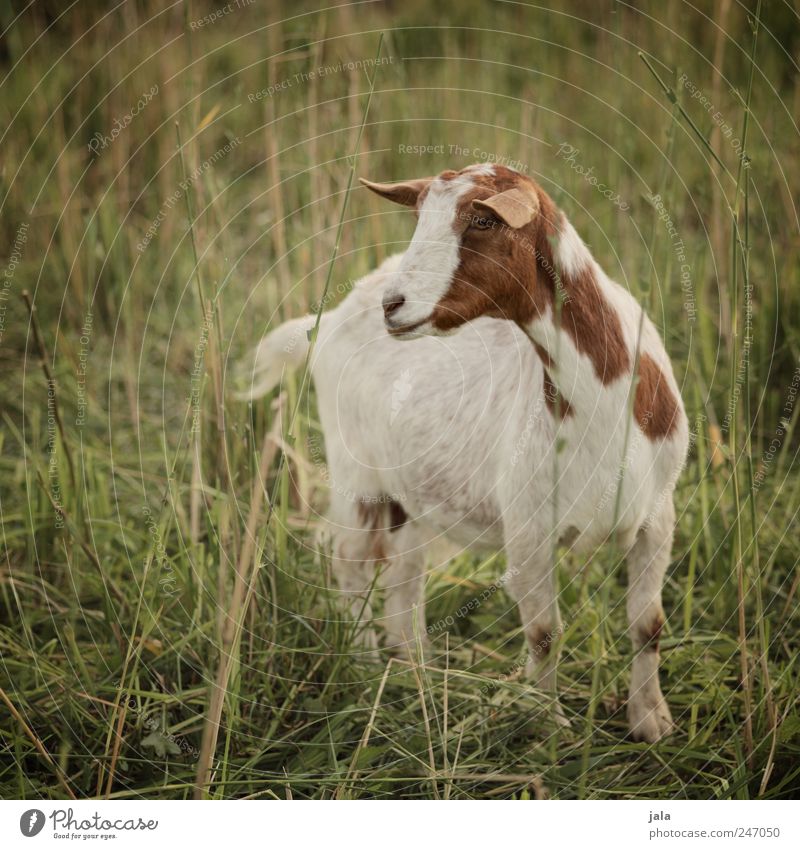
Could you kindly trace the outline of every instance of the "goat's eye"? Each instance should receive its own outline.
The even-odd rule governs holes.
[[[471,221],[471,225],[470,226],[476,229],[483,230],[491,229],[495,223],[494,219],[487,217],[482,217],[474,216]]]

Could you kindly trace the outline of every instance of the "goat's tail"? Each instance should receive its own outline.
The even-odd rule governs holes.
[[[281,381],[284,369],[294,369],[301,366],[308,355],[310,344],[309,333],[314,326],[316,316],[306,315],[286,322],[263,337],[256,347],[250,359],[236,369],[236,383],[240,386],[250,381],[248,387],[234,393],[234,397],[239,400],[251,400],[264,396]]]

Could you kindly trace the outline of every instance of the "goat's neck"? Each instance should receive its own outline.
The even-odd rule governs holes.
[[[620,317],[608,296],[609,283],[587,248],[568,221],[564,217],[557,233],[541,243],[537,252],[537,281],[536,308],[532,317],[519,324],[535,345],[538,353],[561,395],[571,404],[597,396],[607,386],[630,372],[631,356],[625,341]]]

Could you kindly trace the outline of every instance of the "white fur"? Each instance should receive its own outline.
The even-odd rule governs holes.
[[[389,285],[384,296],[388,301],[400,294],[405,298],[405,303],[393,313],[387,323],[396,328],[410,327],[424,322],[447,291],[459,263],[459,239],[453,227],[458,200],[474,185],[467,176],[460,176],[449,181],[438,179],[433,182],[419,212],[419,220],[412,240],[397,269],[397,279],[402,285]],[[426,321],[416,330],[416,336],[430,331],[430,327]]]
[[[565,219],[563,223],[556,250],[555,257],[559,270],[565,276],[571,276],[576,274],[588,264],[593,262],[592,256],[572,225]]]

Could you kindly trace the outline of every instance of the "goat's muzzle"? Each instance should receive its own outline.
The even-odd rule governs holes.
[[[399,309],[405,302],[405,297],[402,295],[388,293],[390,294],[385,295],[382,301],[382,305],[385,319],[388,322],[391,315]]]

